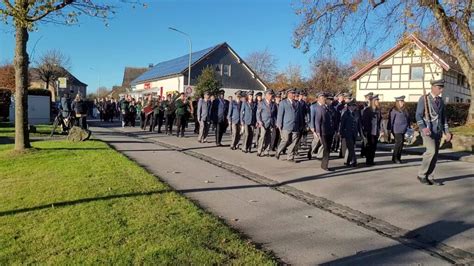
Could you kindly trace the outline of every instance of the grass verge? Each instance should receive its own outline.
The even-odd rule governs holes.
[[[0,264],[192,264],[275,264],[269,256],[244,240],[216,218],[206,213],[125,157],[99,141],[72,143],[61,141],[33,141],[34,150],[20,155],[11,151],[13,145],[0,145],[0,231]]]
[[[471,125],[468,125],[452,128],[449,130],[453,133],[459,135],[470,136],[474,136],[474,124],[469,124]]]

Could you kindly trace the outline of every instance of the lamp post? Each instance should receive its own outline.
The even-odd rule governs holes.
[[[192,44],[190,36],[188,34],[181,31],[175,28],[171,27],[170,27],[167,29],[174,31],[175,31],[184,35],[188,38],[189,46],[189,54],[188,71],[188,86],[192,86],[190,84],[191,73],[191,69],[192,51]]]

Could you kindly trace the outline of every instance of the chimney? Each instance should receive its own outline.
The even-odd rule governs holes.
[[[154,64],[153,63],[149,63],[148,68],[153,68],[154,66]]]

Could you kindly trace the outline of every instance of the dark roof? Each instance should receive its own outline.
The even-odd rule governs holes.
[[[150,69],[151,68],[145,68],[129,67],[125,67],[122,85],[122,87],[126,88],[130,87],[131,82],[138,77]]]
[[[68,85],[69,84],[76,86],[80,86],[87,87],[88,85],[84,83],[79,80],[67,70],[61,67],[60,69],[61,75],[59,76],[63,77],[66,77],[68,81]],[[33,81],[42,81],[40,77],[39,78],[39,73],[37,68],[30,68],[30,72],[29,70],[30,76],[30,80]]]
[[[355,73],[350,77],[350,80],[354,81],[371,69],[376,66],[395,53],[400,49],[406,46],[407,44],[412,43],[416,44],[420,49],[426,50],[435,63],[439,64],[444,70],[448,71],[451,69],[460,73],[463,73],[457,59],[453,56],[440,49],[431,46],[414,35],[411,35],[407,37],[408,42],[402,40],[395,46],[367,65]]]
[[[131,82],[131,85],[146,81],[156,80],[164,77],[176,75],[181,73],[188,69],[189,59],[189,54],[177,58],[159,63],[152,68],[147,71]],[[191,65],[193,65],[199,61],[207,55],[212,52],[226,43],[222,43],[215,46],[202,50],[192,53],[191,58],[192,56]]]

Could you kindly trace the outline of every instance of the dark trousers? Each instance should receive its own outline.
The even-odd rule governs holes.
[[[254,127],[251,125],[243,125],[244,129],[243,141],[243,145],[242,150],[250,152],[252,147],[252,143],[254,131]]]
[[[175,115],[173,114],[169,115],[166,115],[166,133],[172,134],[173,124],[175,117]]]
[[[365,148],[366,164],[371,165],[375,164],[374,163],[375,154],[377,147],[378,140],[378,136],[373,135],[369,134],[367,138],[367,144]]]
[[[176,117],[177,135],[177,136],[182,135],[180,136],[184,136],[185,129],[187,121],[186,120],[187,116],[185,114],[183,115],[177,115]]]
[[[226,130],[227,125],[225,121],[221,121],[223,122],[217,122],[215,128],[216,128],[215,132],[216,144],[220,145],[222,140],[223,135]]]
[[[194,133],[199,134],[200,124],[197,118],[197,115],[194,116],[195,122]]]
[[[76,117],[76,126],[81,127],[83,129],[87,129],[87,116],[82,116],[80,117]]]
[[[332,149],[332,151],[336,151],[335,152],[339,150],[342,138],[341,137],[339,134],[335,134],[333,138]]]
[[[333,135],[322,135],[320,140],[323,150],[323,155],[321,163],[321,168],[323,169],[327,169],[328,167],[329,158],[333,139]]]
[[[402,133],[394,133],[395,140],[395,144],[393,153],[392,157],[392,161],[401,160],[401,156],[403,148],[404,140],[404,134]]]

